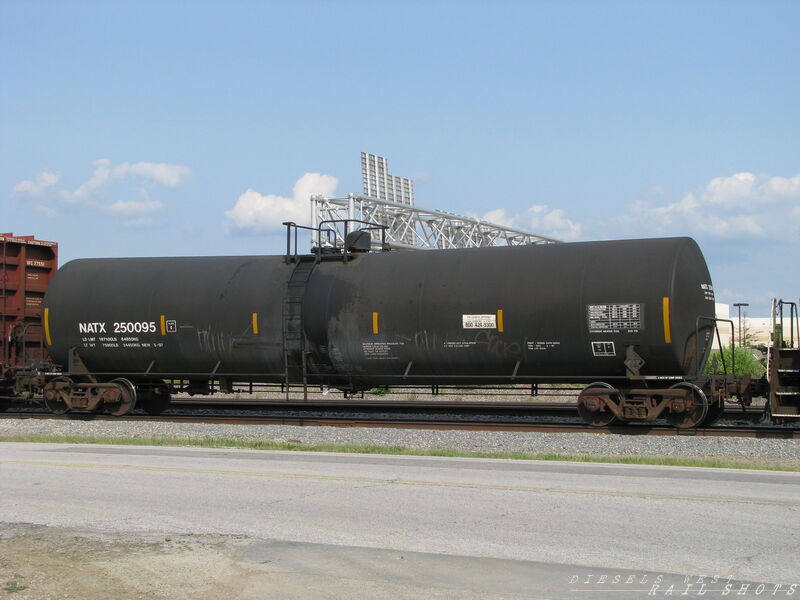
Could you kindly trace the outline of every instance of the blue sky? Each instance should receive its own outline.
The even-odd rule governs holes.
[[[354,1],[328,2],[107,2],[3,0],[0,11],[0,230],[58,241],[62,260],[93,256],[281,253],[284,238],[277,226],[289,214],[305,214],[305,194],[360,192],[360,151],[388,156],[392,173],[414,178],[417,205],[482,217],[569,240],[691,235],[706,254],[719,302],[751,302],[750,316],[766,316],[769,296],[797,299],[800,294],[800,1],[587,2]]]

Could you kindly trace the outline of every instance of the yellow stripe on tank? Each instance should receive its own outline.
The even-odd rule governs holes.
[[[252,326],[253,334],[258,334],[259,332],[258,313],[253,311],[252,316]]]
[[[378,334],[379,332],[379,321],[378,312],[373,312],[372,315],[372,322],[373,334]]]
[[[44,308],[43,318],[44,324],[45,339],[48,346],[52,345],[49,322],[49,308]]]
[[[160,331],[162,336],[166,336],[166,317],[164,314],[160,315]]]
[[[663,297],[662,305],[663,313],[664,341],[668,344],[672,342],[671,333],[670,310],[670,301],[669,297]]]
[[[504,330],[503,309],[498,309],[497,312],[497,328],[498,332],[504,332]]]

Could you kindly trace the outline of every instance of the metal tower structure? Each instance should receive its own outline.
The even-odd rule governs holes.
[[[413,182],[411,179],[388,174],[388,161],[385,157],[363,152],[361,154],[363,195],[410,205],[414,204]]]
[[[386,241],[390,247],[414,249],[440,249],[493,246],[559,243],[559,240],[513,228],[497,225],[468,217],[363,195],[350,194],[343,198],[329,198],[317,195],[311,197],[311,222],[313,227],[322,227],[334,230],[337,243],[343,244],[344,230],[341,221],[350,220],[386,225]],[[377,246],[380,242],[379,237],[373,232],[373,245]]]
[[[405,205],[414,205],[413,182],[410,178],[406,178],[389,174],[388,167],[388,159],[371,153],[361,152],[362,178],[362,192],[365,197],[375,198]],[[387,228],[388,235],[394,242],[411,247],[417,247],[417,241],[414,229],[403,228],[403,232],[399,231],[402,223],[394,222],[392,218],[382,212],[373,214],[374,222]]]

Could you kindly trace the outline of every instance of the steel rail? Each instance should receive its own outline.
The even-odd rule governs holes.
[[[347,408],[397,408],[408,409],[412,408],[433,409],[448,408],[470,410],[481,410],[494,408],[524,411],[552,410],[557,411],[577,411],[576,401],[500,401],[494,400],[495,396],[490,400],[480,401],[444,400],[383,400],[377,397],[367,399],[315,398],[305,400],[301,398],[279,399],[255,398],[249,399],[221,396],[206,398],[172,398],[171,407],[194,408],[254,407],[277,408],[330,408],[334,407]],[[742,416],[754,413],[763,413],[764,405],[753,405],[742,408],[739,404],[728,404],[724,414],[728,416]]]
[[[575,402],[547,402],[513,401],[509,402],[485,401],[481,402],[445,400],[385,400],[377,398],[365,399],[316,398],[307,400],[299,399],[243,399],[232,397],[173,399],[167,413],[173,415],[175,411],[227,411],[238,410],[250,415],[254,411],[332,411],[398,414],[415,413],[423,415],[444,413],[462,415],[468,418],[472,416],[563,417],[577,417],[577,406]],[[750,406],[743,408],[737,405],[728,407],[723,418],[729,421],[759,422],[764,412],[763,406]]]
[[[468,401],[436,400],[414,401],[403,400],[355,399],[350,400],[332,399],[328,400],[322,399],[304,400],[300,399],[280,400],[244,400],[232,398],[220,398],[216,400],[173,399],[171,407],[186,410],[259,410],[328,410],[377,412],[384,411],[391,413],[416,412],[423,414],[442,412],[467,415],[518,416],[555,416],[562,417],[577,416],[577,406],[575,402],[506,402],[488,401],[480,402]],[[764,406],[749,406],[744,408],[732,405],[725,412],[722,418],[726,420],[756,422],[763,416]]]
[[[672,426],[633,424],[599,427],[573,423],[523,423],[495,422],[394,419],[378,419],[343,417],[284,417],[245,415],[128,415],[120,417],[88,413],[69,413],[61,416],[50,413],[20,412],[0,413],[2,419],[44,419],[89,421],[93,420],[112,421],[195,423],[251,425],[284,425],[387,428],[439,430],[491,431],[639,435],[701,437],[751,437],[769,439],[800,439],[800,429],[775,426],[723,426],[689,429],[677,429]]]
[[[507,415],[528,416],[577,416],[577,405],[573,402],[484,402],[428,401],[356,400],[298,400],[235,400],[227,401],[222,398],[218,401],[204,400],[197,402],[192,400],[172,401],[169,410],[227,410],[254,411],[258,410],[339,411],[355,412],[416,413],[423,414],[440,413],[493,416]]]

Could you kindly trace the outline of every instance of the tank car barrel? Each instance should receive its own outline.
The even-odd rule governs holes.
[[[352,392],[388,384],[476,384],[529,381],[587,382],[678,381],[690,375],[704,361],[710,342],[710,328],[695,328],[696,318],[714,316],[713,288],[701,251],[689,237],[431,251],[366,252],[366,246],[339,255],[215,257],[96,259],[76,260],[65,265],[53,279],[44,301],[48,351],[75,384],[58,386],[58,399],[69,389],[122,379],[138,389],[173,377],[201,383],[208,380],[326,385]],[[120,384],[113,397],[128,398],[127,388]],[[593,405],[614,394],[593,394]]]

